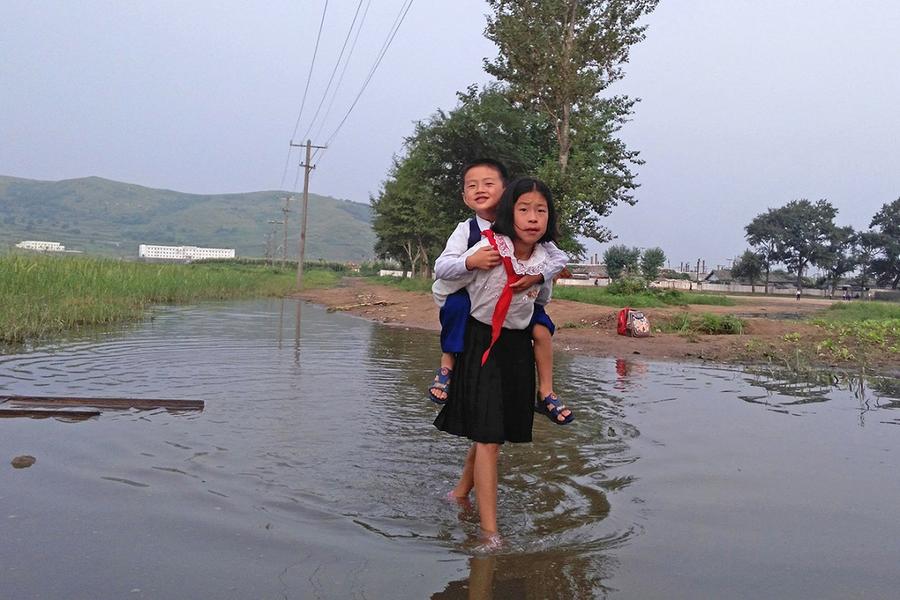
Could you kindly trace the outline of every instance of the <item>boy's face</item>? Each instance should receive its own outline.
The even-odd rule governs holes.
[[[464,175],[463,188],[463,202],[480,217],[493,223],[496,217],[496,208],[504,189],[503,180],[498,170],[488,165],[478,165],[468,170]]]

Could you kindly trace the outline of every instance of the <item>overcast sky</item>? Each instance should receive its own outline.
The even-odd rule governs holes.
[[[332,103],[323,96],[358,5],[355,0],[330,0],[309,91],[303,99],[324,0],[248,2],[240,1],[55,1],[0,0],[0,174],[50,180],[94,176],[200,194],[294,188],[300,154],[294,151],[285,176],[289,140],[322,142],[331,137],[369,72],[405,0],[372,0],[345,74]],[[663,247],[673,265],[702,258],[710,265],[721,264],[744,250],[743,228],[756,214],[798,198],[828,199],[839,209],[838,222],[864,228],[879,207],[900,197],[900,2],[889,0],[664,0],[650,17],[647,39],[633,50],[626,77],[613,91],[642,98],[621,137],[647,161],[639,169],[638,205],[617,208],[608,223],[624,245]],[[315,193],[364,202],[377,192],[414,121],[455,106],[455,92],[487,80],[481,61],[496,51],[483,35],[487,5],[481,0],[416,0],[360,100],[317,163],[310,189]]]

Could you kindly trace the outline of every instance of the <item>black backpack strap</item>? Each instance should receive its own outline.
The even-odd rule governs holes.
[[[468,240],[468,244],[467,249],[471,248],[479,242],[482,236],[481,231],[476,218],[471,218],[469,221],[469,228],[470,230]]]

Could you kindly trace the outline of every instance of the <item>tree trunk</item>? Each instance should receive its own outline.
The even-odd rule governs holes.
[[[770,267],[767,263],[766,267],[765,288],[765,294],[768,295],[769,293]]]
[[[572,107],[570,103],[561,106],[562,110],[557,130],[557,134],[559,146],[559,161],[560,173],[564,175],[566,171],[571,148],[570,121]],[[564,59],[562,69],[570,69],[570,60],[574,46],[575,34],[575,23],[578,0],[570,0],[569,9],[566,37],[564,41]]]

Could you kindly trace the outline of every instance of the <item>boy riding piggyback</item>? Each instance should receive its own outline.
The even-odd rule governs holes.
[[[486,158],[476,160],[465,167],[462,172],[464,204],[475,212],[475,217],[458,224],[448,240],[444,250],[435,263],[435,278],[453,281],[461,279],[471,271],[492,269],[501,263],[500,253],[488,245],[467,256],[467,250],[480,241],[482,231],[489,229],[496,218],[497,207],[508,179],[506,167],[498,161]],[[553,278],[566,266],[568,258],[552,241],[543,245],[549,257],[547,270],[543,273],[527,274],[510,286],[514,293],[523,292],[538,284],[542,286],[535,303],[532,321],[532,333],[540,399],[535,408],[557,424],[563,425],[573,421],[574,415],[559,399],[553,390],[553,353],[551,337],[556,328],[543,308],[551,296]],[[440,310],[442,355],[440,365],[428,395],[437,405],[446,401],[456,357],[463,350],[466,323],[469,317],[471,304],[467,291],[463,289],[449,296]]]

